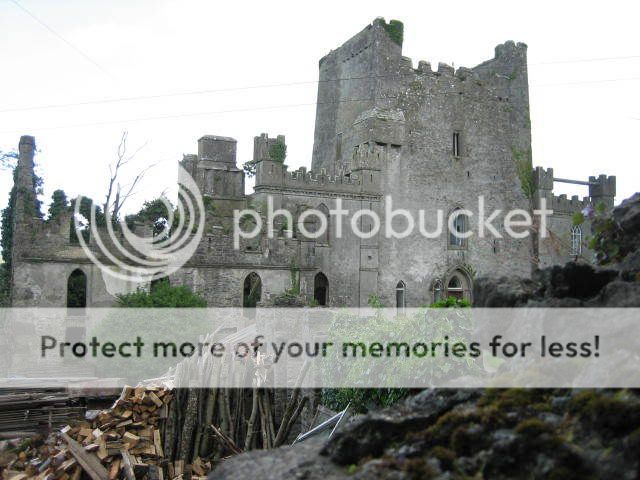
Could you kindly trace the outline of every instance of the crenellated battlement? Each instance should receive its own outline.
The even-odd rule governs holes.
[[[558,196],[554,195],[551,198],[551,209],[556,213],[574,213],[582,210],[591,204],[590,197],[583,197],[581,200],[578,195],[574,195],[569,199],[566,194],[563,194]]]
[[[265,187],[300,190],[310,190],[321,191],[331,193],[357,193],[361,191],[362,184],[362,180],[361,176],[355,173],[348,174],[342,173],[335,175],[328,175],[324,169],[319,172],[308,171],[305,166],[293,171],[289,171],[286,165],[276,162],[268,160],[264,160],[256,163],[256,175],[255,190],[258,192]]]
[[[442,76],[453,77],[459,80],[463,81],[469,78],[479,79],[478,75],[472,68],[464,67],[458,67],[457,69],[452,66],[442,62],[439,62],[436,70],[433,70],[430,62],[419,60],[417,69],[413,69],[413,72],[421,76],[426,75],[436,77]]]
[[[495,58],[499,58],[510,57],[510,56],[526,54],[528,47],[525,43],[508,40],[505,42],[496,46],[494,51],[495,53]]]
[[[591,175],[588,181],[574,180],[559,178],[555,178],[553,168],[546,169],[539,166],[532,171],[533,186],[536,192],[536,198],[546,198],[549,203],[550,200],[552,209],[559,212],[574,212],[579,211],[590,205],[592,206],[598,203],[604,203],[607,208],[613,207],[613,203],[616,191],[616,176],[607,176],[602,174],[597,177]],[[590,195],[580,200],[576,194],[568,200],[567,195],[553,195],[554,182],[588,186]]]

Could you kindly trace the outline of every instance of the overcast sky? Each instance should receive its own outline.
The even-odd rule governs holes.
[[[415,67],[420,59],[471,67],[493,56],[494,45],[510,39],[528,43],[534,165],[553,167],[557,177],[583,179],[602,172],[618,176],[618,202],[638,190],[640,159],[635,147],[640,126],[640,44],[638,33],[638,2],[502,2],[478,1],[436,2],[366,1],[226,2],[175,0],[18,0],[0,0],[0,63],[2,67],[0,106],[0,150],[15,149],[22,133],[37,136],[39,172],[45,179],[45,200],[55,188],[63,188],[70,197],[81,193],[102,200],[106,189],[109,162],[113,162],[122,130],[129,130],[130,152],[144,144],[131,171],[158,161],[128,210],[176,185],[177,163],[184,153],[196,153],[198,138],[205,134],[232,136],[238,140],[238,164],[251,159],[253,136],[263,133],[287,135],[288,166],[311,166],[318,60],[379,16],[405,22],[403,54],[412,58]],[[0,172],[0,206],[4,207],[11,181],[9,172]],[[558,193],[587,195],[587,187],[558,185]],[[154,95],[159,98],[99,103],[94,101]],[[179,93],[223,90],[183,96]],[[45,106],[70,104],[62,108],[38,108]]]

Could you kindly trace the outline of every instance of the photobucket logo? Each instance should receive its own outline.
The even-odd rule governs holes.
[[[527,238],[535,229],[543,239],[548,236],[548,217],[553,214],[553,210],[547,210],[545,198],[540,199],[540,208],[530,211],[523,209],[515,209],[504,212],[498,208],[487,212],[484,196],[478,196],[477,213],[468,209],[456,208],[447,214],[441,209],[428,212],[422,208],[415,211],[394,208],[392,196],[384,196],[384,221],[376,211],[369,209],[357,209],[352,212],[343,208],[343,202],[341,198],[336,199],[335,208],[328,211],[329,215],[318,209],[307,209],[299,215],[295,224],[298,232],[304,237],[310,239],[320,239],[326,235],[330,224],[335,226],[335,230],[330,233],[337,238],[344,238],[343,223],[347,223],[350,230],[348,234],[363,239],[368,239],[382,233],[385,238],[401,239],[417,234],[430,239],[439,238],[445,233],[454,239],[453,244],[462,245],[466,240],[475,235],[479,238],[504,238],[502,231],[511,238],[520,239]],[[236,250],[241,248],[241,239],[254,239],[263,232],[264,223],[262,214],[254,209],[235,210],[234,211],[233,245]],[[276,221],[287,228],[280,229],[288,238],[292,238],[294,221],[292,212],[286,209],[274,209],[273,196],[267,196],[266,235],[269,239],[275,238],[277,229]],[[316,227],[309,231],[307,224],[312,224]],[[477,231],[471,228],[472,221],[477,227]]]
[[[106,274],[121,280],[140,283],[147,282],[170,275],[185,264],[195,252],[202,239],[205,223],[205,211],[201,193],[197,185],[189,173],[179,165],[179,181],[178,202],[175,212],[169,201],[162,196],[161,200],[167,212],[167,218],[162,230],[153,236],[139,236],[131,231],[124,220],[117,221],[118,228],[114,229],[114,222],[107,207],[104,229],[98,228],[96,215],[97,207],[91,204],[89,224],[91,243],[96,245],[103,260],[96,255],[84,237],[80,209],[82,197],[78,197],[75,203],[74,214],[74,225],[78,240],[86,256]]]

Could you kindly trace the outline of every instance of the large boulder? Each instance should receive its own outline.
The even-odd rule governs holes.
[[[329,441],[314,440],[270,451],[253,451],[226,460],[210,475],[212,479],[260,478],[266,480],[293,478],[312,480],[330,480],[339,478],[366,479],[435,479],[444,480],[470,478],[513,479],[581,479],[588,478],[611,479],[635,479],[640,475],[638,450],[640,446],[640,399],[636,393],[577,390],[555,390],[497,389],[484,391],[443,389],[425,391],[397,406],[362,416],[349,423]]]

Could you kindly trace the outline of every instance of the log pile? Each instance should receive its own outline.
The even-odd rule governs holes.
[[[204,479],[211,468],[211,464],[197,458],[189,465],[182,461],[168,463],[164,455],[162,441],[163,428],[173,396],[170,391],[159,387],[126,387],[121,396],[109,410],[87,412],[88,419],[63,428],[60,432],[51,436],[43,446],[23,451],[4,467],[3,479],[24,480],[28,479],[49,480],[78,480],[89,477],[94,480],[137,479],[159,480],[179,478]]]

